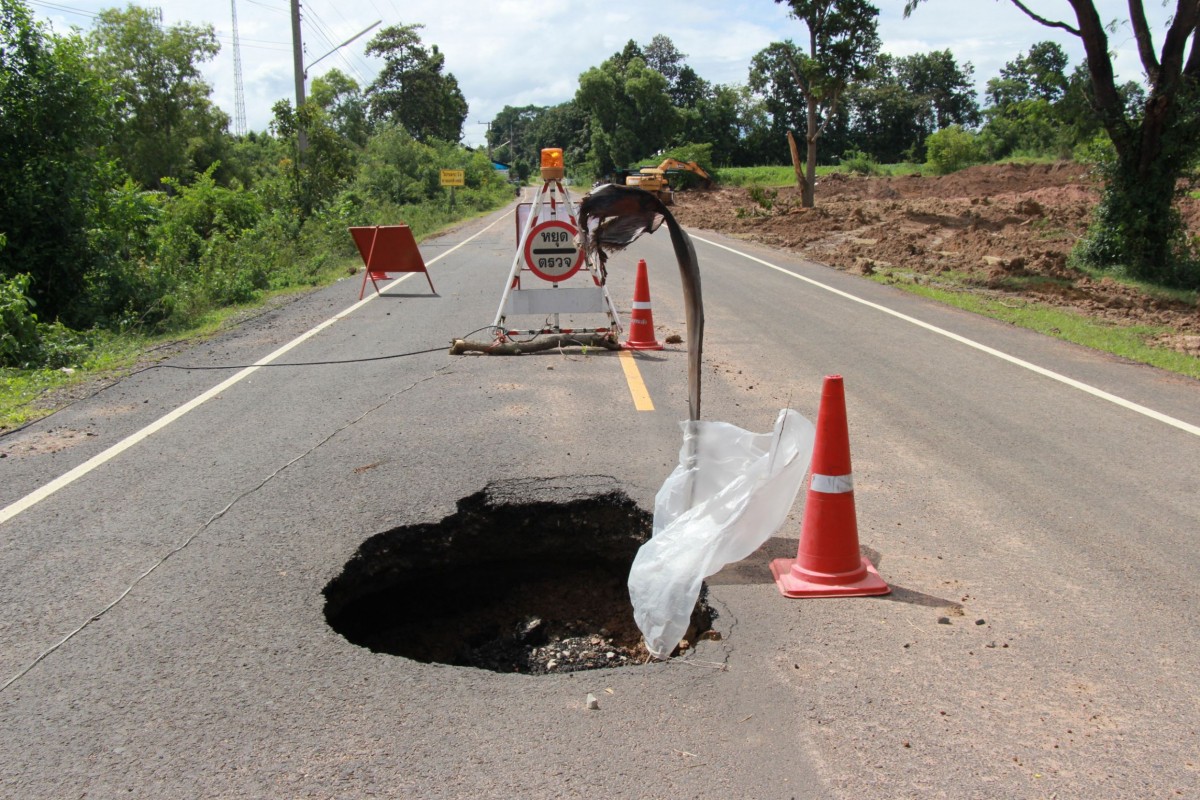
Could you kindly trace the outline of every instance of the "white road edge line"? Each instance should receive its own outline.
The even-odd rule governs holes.
[[[329,319],[319,324],[260,360],[124,439],[60,476],[0,510],[1,525],[40,502],[167,426],[214,397],[318,334],[333,324],[358,310],[380,295],[372,294]],[[427,262],[427,266],[435,263],[489,230],[513,212],[508,212],[476,233]],[[408,273],[386,285],[384,292],[418,273]]]
[[[1200,437],[1200,427],[1172,417],[1032,363],[881,305],[856,296],[722,244],[691,234],[691,238],[750,260],[774,270],[858,303],[895,317],[973,348],[1122,407]]]

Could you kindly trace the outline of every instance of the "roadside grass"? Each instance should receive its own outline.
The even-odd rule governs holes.
[[[1167,287],[1147,282],[1128,276],[1121,271],[1111,270],[1103,270],[1089,266],[1072,258],[1070,263],[1075,268],[1080,270],[1093,279],[1099,281],[1106,278],[1134,288],[1150,298],[1172,302],[1180,302],[1192,305],[1200,309],[1200,290],[1192,290]]]
[[[187,327],[159,335],[147,335],[136,330],[120,333],[98,331],[94,333],[95,344],[83,361],[66,369],[24,369],[0,368],[0,435],[47,416],[63,406],[64,397],[69,399],[75,386],[80,393],[95,393],[84,386],[105,379],[118,380],[138,366],[155,360],[155,350],[175,351],[174,345],[185,346],[203,341],[260,313],[265,309],[285,304],[288,298],[301,295],[353,275],[361,281],[362,264],[357,254],[351,257],[330,254],[306,270],[302,279],[283,288],[264,292],[255,300],[245,304],[214,309],[199,316]],[[466,214],[441,208],[425,209],[407,205],[395,218],[402,219],[414,229],[414,236],[418,242],[496,209],[472,210]]]
[[[794,170],[791,166],[724,167],[715,171],[715,178],[718,185],[740,187],[774,187],[793,186],[796,182]],[[923,165],[912,163],[898,163],[896,164],[873,164],[874,174],[888,176],[924,174]],[[841,165],[823,165],[817,167],[816,174],[819,179],[832,173],[851,173],[850,169]]]
[[[739,187],[779,187],[796,185],[794,170],[790,165],[779,166],[732,167],[715,170],[715,177],[719,185]],[[872,174],[884,176],[927,175],[933,174],[924,163],[902,162],[891,164],[869,163]],[[1015,155],[994,163],[1001,164],[1056,164],[1060,159],[1051,156]],[[816,173],[818,179],[832,173],[853,173],[852,169],[845,164],[817,166]],[[1200,191],[1192,194],[1200,198]]]
[[[51,393],[86,383],[104,375],[118,373],[137,361],[141,353],[157,344],[151,339],[130,334],[119,335],[98,334],[95,346],[90,350],[85,361],[74,367],[58,369],[0,369],[0,431],[16,428],[45,416],[53,410],[44,405],[45,398]]]
[[[1109,323],[1047,304],[1016,298],[1001,300],[983,296],[969,289],[930,285],[922,275],[892,271],[873,274],[870,279],[952,306],[1131,360],[1174,372],[1200,380],[1200,358],[1148,344],[1152,337],[1177,331],[1161,326],[1126,326]],[[953,274],[942,274],[937,281],[955,280]]]
[[[201,342],[262,312],[264,308],[282,304],[288,297],[297,296],[345,277],[349,274],[352,263],[344,259],[339,268],[327,267],[313,277],[310,286],[271,291],[252,303],[212,310],[204,314],[187,328],[158,335],[147,335],[133,331],[121,333],[95,332],[96,343],[81,363],[62,369],[0,369],[0,433],[28,424],[52,413],[62,406],[62,396],[71,397],[73,386],[88,394],[94,393],[94,389],[84,390],[85,385],[108,379],[117,380],[137,367],[157,360],[154,351],[173,352],[176,348]]]
[[[790,166],[762,166],[758,167],[747,167],[725,168],[716,170],[714,175],[717,185],[743,187],[771,187],[793,185],[795,181],[795,174]]]
[[[1064,160],[1058,155],[1054,154],[1032,153],[1028,153],[1017,151],[993,163],[1002,164],[1055,164]]]

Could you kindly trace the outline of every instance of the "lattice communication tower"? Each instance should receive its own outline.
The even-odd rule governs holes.
[[[247,128],[242,72],[236,6],[236,0],[231,0],[233,44],[233,54],[235,78],[235,113],[234,126],[235,136],[246,136]]]

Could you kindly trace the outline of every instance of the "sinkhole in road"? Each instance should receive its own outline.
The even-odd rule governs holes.
[[[367,538],[339,575],[324,588],[326,618],[331,627],[353,644],[422,662],[474,667],[504,673],[550,674],[644,663],[649,658],[634,620],[626,583],[633,557],[652,532],[652,517],[625,494],[615,479],[605,476],[550,477],[500,480],[459,501],[457,511],[439,522],[398,527]],[[711,628],[715,614],[706,601],[706,590],[701,592],[683,648],[698,638],[718,638]]]

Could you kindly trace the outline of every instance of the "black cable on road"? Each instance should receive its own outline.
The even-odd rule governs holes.
[[[395,359],[449,350],[447,345],[438,347],[402,353],[352,359],[304,362],[269,363],[265,364],[201,365],[152,364],[121,376],[112,382],[93,392],[55,410],[49,414],[8,431],[0,432],[0,440],[31,427],[84,400],[92,399],[126,379],[155,369],[169,369],[187,371],[237,370],[250,368],[305,367],[366,363]],[[477,329],[484,330],[488,327]]]
[[[0,439],[4,439],[46,419],[84,400],[91,399],[128,378],[156,369],[169,369],[187,371],[237,370],[253,368],[306,367],[368,363],[433,353],[448,350],[447,346],[379,356],[340,360],[334,360],[256,364],[212,365],[152,364],[121,376],[107,385],[87,395],[57,409],[49,414],[8,431],[0,432]],[[465,339],[480,331],[497,329],[497,326],[487,325],[476,329],[458,338]]]

